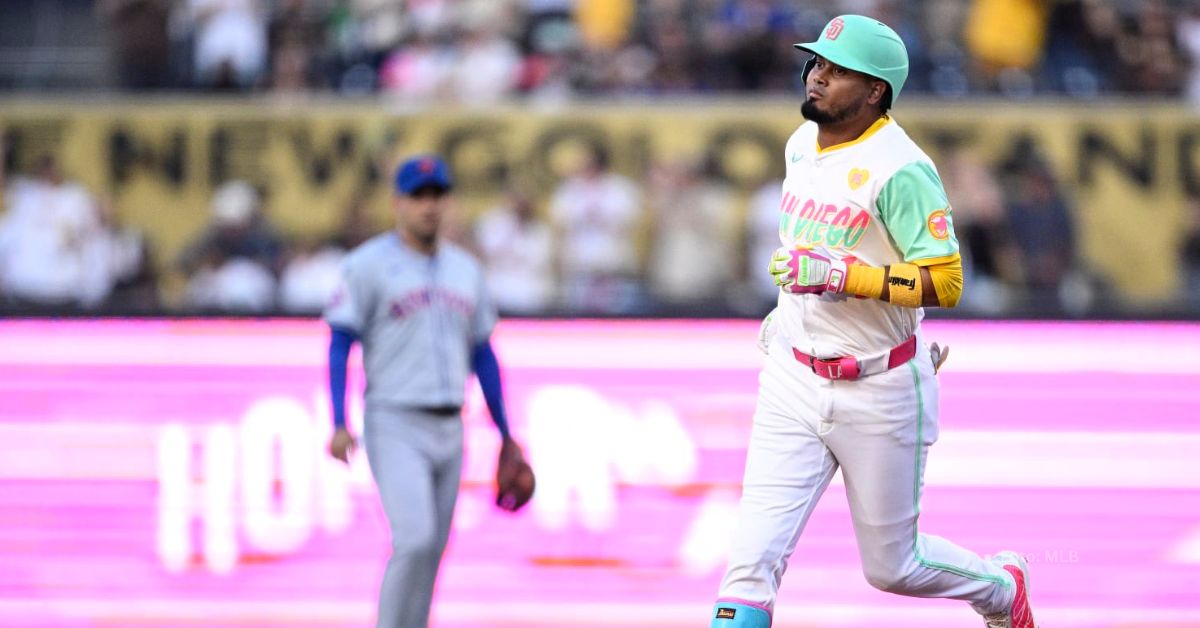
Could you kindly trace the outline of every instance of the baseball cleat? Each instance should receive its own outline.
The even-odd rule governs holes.
[[[1037,628],[1029,600],[1029,580],[1027,563],[1023,557],[1017,553],[1009,551],[997,553],[990,561],[999,566],[1013,577],[1015,588],[1013,601],[1009,611],[984,616],[987,628]]]

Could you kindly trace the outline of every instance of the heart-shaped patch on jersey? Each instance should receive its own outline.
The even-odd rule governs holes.
[[[869,170],[854,168],[849,171],[848,178],[848,183],[851,190],[856,190],[864,184],[866,183],[869,178]]]

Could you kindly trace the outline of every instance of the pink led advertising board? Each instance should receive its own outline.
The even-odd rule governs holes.
[[[362,454],[349,469],[322,453],[330,431],[324,364],[328,332],[317,321],[6,321],[0,330],[0,626],[361,626],[373,623],[376,590],[388,550],[387,528]],[[756,321],[507,321],[495,335],[514,427],[539,474],[539,491],[530,506],[514,516],[493,508],[490,481],[498,442],[477,389],[468,394],[465,472],[455,527],[438,588],[435,627],[706,626],[733,523],[761,356],[754,347]],[[1023,552],[1031,563],[1035,608],[1045,626],[1200,626],[1200,325],[976,323],[930,321],[925,336],[953,347],[942,378],[941,437],[929,456],[921,527],[985,554],[1006,548]],[[785,578],[775,626],[968,626],[982,623],[962,602],[900,598],[873,590],[862,577],[842,486],[836,478],[803,535]],[[352,393],[351,422],[361,423],[361,397]],[[355,357],[351,388],[362,387]]]

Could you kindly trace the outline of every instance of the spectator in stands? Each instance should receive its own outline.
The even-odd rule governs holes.
[[[323,242],[318,239],[311,239],[300,242],[286,253],[287,260],[279,283],[279,307],[287,313],[312,315],[319,314],[328,304],[336,289],[341,276],[341,263],[347,251],[331,242]]]
[[[522,36],[523,40],[523,48],[527,50],[537,48],[536,41],[540,38],[549,36],[545,33],[560,33],[568,30],[574,32],[579,31],[574,21],[574,11],[576,0],[520,0],[522,5],[521,10],[525,17]],[[552,37],[557,35],[548,35]]]
[[[579,92],[582,82],[582,64],[578,62],[580,56],[578,31],[570,21],[550,21],[538,28],[530,38],[532,49],[524,59],[519,87],[527,97],[527,102],[535,106],[559,106],[573,98]]]
[[[609,50],[615,50],[625,43],[630,35],[636,9],[634,0],[577,0],[573,13],[575,20],[586,46]],[[647,4],[668,4],[661,1]]]
[[[731,0],[714,4],[716,8],[708,17],[703,43],[707,50],[705,68],[712,73],[705,80],[706,84],[721,89],[760,91],[764,89],[781,90],[791,89],[800,58],[791,46],[800,39],[794,27],[797,19],[792,3],[779,0]]]
[[[1027,297],[1026,309],[1037,311],[1061,312],[1064,305],[1064,291],[1077,276],[1075,232],[1071,210],[1048,163],[1037,154],[1025,153],[1007,168],[1009,175],[1008,195],[1009,221],[1023,267]]]
[[[345,254],[380,231],[369,216],[367,190],[363,189],[355,193],[343,208],[339,226],[329,238],[307,238],[292,245],[283,256],[285,260],[279,283],[279,307],[287,313],[309,315],[319,313],[327,304],[335,289],[340,276],[340,265]]]
[[[550,216],[557,235],[557,259],[566,292],[564,305],[574,312],[631,313],[639,306],[640,292],[638,273],[641,266],[636,236],[642,214],[641,197],[637,185],[626,177],[610,171],[608,150],[593,145],[577,173],[563,180],[553,195],[550,207]]]
[[[731,189],[715,179],[705,164],[687,160],[656,164],[650,173],[647,189],[650,229],[650,245],[646,276],[650,297],[667,312],[690,313],[721,311],[726,306],[724,298],[736,276],[736,266],[729,262],[738,256],[734,240],[738,230]]]
[[[216,89],[247,89],[255,87],[265,74],[267,58],[267,30],[265,12],[259,0],[188,0],[189,15],[194,29],[194,71],[196,84],[201,87]]]
[[[919,4],[919,18],[927,59],[914,58],[910,53],[910,89],[907,83],[905,89],[928,90],[938,96],[952,98],[965,96],[970,88],[968,73],[968,56],[965,51],[962,35],[970,6],[960,0],[928,0]],[[923,65],[928,68],[928,77],[922,77],[920,69]]]
[[[109,27],[109,35],[112,45],[118,80],[121,87],[130,90],[139,90],[163,88],[170,86],[170,39],[168,33],[168,23],[170,15],[170,0],[100,0],[97,8]]]
[[[679,93],[699,89],[702,76],[703,52],[700,48],[698,39],[688,29],[688,22],[683,15],[663,10],[649,17],[645,27],[648,37],[648,50],[650,54],[650,81],[655,92]]]
[[[393,0],[349,0],[350,9],[350,36],[372,65],[377,66],[384,55],[400,43],[405,30],[407,9],[404,4]]]
[[[236,258],[222,261],[217,258],[209,258],[206,263],[188,282],[185,304],[191,311],[206,313],[260,314],[272,311],[276,305],[276,278],[262,266],[246,258]]]
[[[230,181],[220,186],[214,193],[211,205],[213,217],[210,227],[186,249],[180,259],[180,266],[189,277],[186,304],[195,309],[252,313],[270,311],[275,305],[276,275],[281,269],[283,245],[282,240],[260,214],[258,194],[250,184],[240,181]]]
[[[0,289],[9,302],[28,307],[97,307],[108,297],[114,281],[110,267],[106,233],[100,221],[94,198],[81,184],[66,181],[54,156],[46,155],[38,160],[35,177],[10,180],[5,191],[6,212],[0,222]]]
[[[151,257],[150,245],[141,230],[120,223],[111,199],[103,198],[96,205],[101,233],[96,236],[97,258],[107,265],[106,274],[108,278],[110,290],[104,305],[108,311],[118,313],[152,313],[158,311],[161,305],[159,297],[158,280]]]
[[[1200,4],[1194,4],[1185,11],[1176,22],[1176,37],[1183,54],[1186,58],[1187,74],[1185,78],[1184,92],[1190,102],[1194,105],[1200,105]]]
[[[344,93],[365,94],[383,89],[422,101],[444,98],[465,102],[503,97],[511,88],[508,70],[517,51],[521,91],[536,94],[538,102],[560,101],[571,93],[684,92],[719,90],[756,92],[796,90],[801,60],[791,47],[801,33],[819,29],[831,12],[862,13],[894,25],[904,38],[911,58],[908,90],[954,97],[997,90],[1018,97],[1057,92],[1088,99],[1106,93],[1177,94],[1181,89],[1193,47],[1190,24],[1198,13],[1191,4],[1161,0],[1114,2],[1107,0],[923,0],[842,0],[833,2],[770,0],[389,0],[95,0],[116,34],[111,37],[120,84],[135,88],[166,85],[164,68],[192,67],[193,83],[204,87],[249,88],[270,85],[283,90],[331,86]],[[454,60],[473,56],[501,66],[497,71]],[[28,27],[19,15],[1,25],[17,32]],[[456,89],[464,79],[483,90]],[[476,35],[454,39],[463,27]],[[481,49],[503,51],[494,57],[480,54]],[[545,41],[567,42],[552,50]],[[486,34],[477,27],[486,14]]]
[[[282,249],[282,240],[260,213],[258,193],[251,184],[236,180],[224,183],[215,190],[211,201],[212,219],[211,225],[199,239],[187,248],[181,259],[185,270],[195,269],[198,261],[213,252],[222,259],[245,258],[260,264],[271,272],[277,270]]]
[[[1184,306],[1193,314],[1200,313],[1200,194],[1191,194],[1187,200],[1186,207],[1186,230],[1183,235],[1179,254],[1183,278],[1182,293]]]
[[[945,189],[953,209],[953,221],[962,252],[965,280],[971,288],[965,293],[960,307],[989,314],[1001,314],[1010,307],[1022,282],[1020,257],[1010,234],[1003,189],[991,170],[969,148],[957,146],[949,150],[939,169]]]
[[[580,30],[568,13],[561,13],[552,9],[539,13],[528,12],[524,17],[522,34],[518,40],[525,53],[521,74],[520,89],[535,106],[556,106],[570,100],[588,83]]]
[[[408,43],[397,48],[388,55],[380,68],[379,84],[381,89],[405,103],[426,103],[451,97],[449,79],[454,66],[453,51],[439,43],[433,33],[419,32],[411,37]]]
[[[510,97],[515,91],[519,82],[522,65],[522,58],[517,48],[500,30],[503,25],[502,15],[484,5],[470,5],[476,7],[464,15],[461,22],[462,30],[449,71],[449,88],[456,101],[469,105],[489,105]]]
[[[406,20],[410,29],[419,33],[435,38],[440,38],[451,34],[459,17],[457,10],[462,0],[407,0],[404,4],[405,8]]]
[[[1131,72],[1127,73],[1129,90],[1138,94],[1153,95],[1172,95],[1180,93],[1185,81],[1185,70],[1181,52],[1175,38],[1176,32],[1172,22],[1173,16],[1162,0],[1146,0],[1140,3],[1133,30],[1128,38],[1127,51]]]
[[[1118,51],[1121,47],[1119,43],[1123,38],[1119,17],[1115,8],[1106,2],[1096,2],[1092,0],[1063,0],[1051,6],[1048,30],[1055,35],[1048,41],[1043,66],[1046,84],[1050,89],[1081,97],[1094,97],[1101,92],[1115,89],[1123,63]]]
[[[343,207],[340,223],[336,232],[330,240],[331,244],[346,251],[352,250],[370,238],[379,233],[380,229],[373,220],[369,212],[369,190],[364,188],[359,190],[351,196],[349,202]]]
[[[474,228],[475,247],[482,260],[491,294],[501,314],[524,316],[544,315],[554,307],[556,281],[553,264],[554,250],[553,233],[550,225],[538,217],[536,208],[530,195],[518,188],[512,188],[500,204],[484,212],[477,221]]]
[[[745,297],[729,304],[745,315],[763,316],[774,307],[779,295],[779,290],[769,273],[763,271],[774,250],[780,246],[779,224],[782,199],[782,180],[772,179],[763,183],[751,197],[745,218],[743,262],[741,266],[742,287],[738,292]]]
[[[271,87],[275,90],[297,92],[321,85],[327,76],[321,70],[321,53],[324,43],[324,31],[323,16],[303,0],[280,0],[276,9],[272,14],[268,32],[271,71],[270,76]]]
[[[348,94],[362,94],[377,90],[378,72],[386,55],[400,43],[404,33],[405,19],[405,8],[401,3],[390,0],[344,0],[337,3],[328,17],[328,27],[324,55],[329,61],[329,81],[340,92]]]
[[[969,50],[976,63],[976,71],[972,74],[979,82],[977,87],[984,90],[999,90],[1011,96],[1027,96],[1032,94],[1035,86],[1032,74],[1041,57],[1047,36],[1048,3],[1038,0],[974,0],[966,25],[965,38]]]

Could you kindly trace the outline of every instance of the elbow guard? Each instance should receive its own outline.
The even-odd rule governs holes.
[[[962,295],[964,284],[963,270],[960,256],[956,254],[952,259],[943,263],[927,266],[935,291],[939,307],[952,308],[957,305]]]

